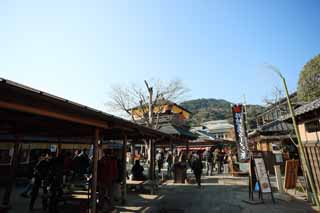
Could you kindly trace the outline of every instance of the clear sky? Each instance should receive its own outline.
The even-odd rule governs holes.
[[[168,80],[178,78],[184,81],[190,90],[189,98],[221,98],[236,102],[242,101],[242,95],[246,94],[248,103],[261,103],[264,97],[271,94],[272,87],[281,85],[279,80],[274,74],[263,67],[263,63],[270,63],[280,68],[286,77],[291,91],[296,89],[300,70],[306,62],[320,52],[320,1],[295,0],[249,0],[245,1],[233,0],[190,1],[184,0],[178,1],[152,0],[146,1],[68,0],[40,1],[28,0],[0,0],[0,76],[15,81],[97,108],[104,110],[110,85],[132,82],[138,83],[151,78]]]

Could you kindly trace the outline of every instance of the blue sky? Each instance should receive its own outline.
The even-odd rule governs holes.
[[[138,83],[151,78],[168,80],[178,78],[184,81],[190,90],[189,98],[221,98],[240,103],[244,93],[249,103],[261,103],[265,96],[270,95],[273,86],[281,86],[280,82],[274,74],[263,67],[263,63],[270,63],[280,68],[287,79],[290,90],[295,90],[301,68],[310,59],[320,53],[319,39],[320,35],[320,5],[319,1],[270,0],[266,1],[254,0],[240,1],[236,0],[222,1],[166,1],[162,0],[142,1],[91,1],[83,0],[27,1],[1,0],[0,8],[0,76],[97,108],[105,110],[104,104],[107,100],[110,85],[134,82]]]

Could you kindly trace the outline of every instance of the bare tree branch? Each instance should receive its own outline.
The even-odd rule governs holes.
[[[144,121],[147,126],[154,128],[158,128],[160,114],[164,112],[164,107],[168,101],[178,103],[184,100],[186,94],[189,90],[185,86],[181,80],[174,80],[167,82],[161,81],[159,80],[155,81],[149,80],[151,81],[144,80],[144,86],[138,86],[134,84],[129,85],[116,85],[111,87],[110,95],[109,97],[110,101],[107,102],[108,107],[115,111],[122,112],[131,117],[132,121]],[[137,109],[138,113],[133,113],[133,109]]]

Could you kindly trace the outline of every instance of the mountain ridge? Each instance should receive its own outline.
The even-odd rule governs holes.
[[[232,123],[232,114],[231,107],[234,103],[231,102],[224,99],[206,98],[199,98],[185,101],[180,104],[183,107],[188,110],[192,113],[191,121],[190,122],[191,126],[199,126],[201,123],[212,120],[223,120],[225,119]],[[264,106],[253,104],[246,104],[247,112],[248,128],[253,130],[257,126],[255,117],[258,113],[262,112],[265,108]]]

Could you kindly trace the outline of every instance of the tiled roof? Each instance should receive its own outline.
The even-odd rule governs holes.
[[[315,100],[314,101],[304,105],[296,109],[295,112],[296,115],[301,115],[308,112],[315,110],[320,108],[320,98]]]
[[[299,107],[295,109],[295,116],[303,115],[304,114],[315,110],[320,109],[320,98],[318,99],[317,99],[309,103]],[[285,121],[289,121],[287,120],[291,119],[291,115],[289,114],[285,114],[287,115],[282,116],[281,120]]]
[[[159,131],[170,135],[175,135],[189,137],[191,139],[196,139],[197,137],[198,136],[194,134],[188,130],[171,124],[168,124],[160,126]]]
[[[265,131],[272,132],[279,132],[283,131],[287,132],[293,130],[293,125],[289,123],[285,123],[285,122],[278,120],[274,120],[276,121],[271,122],[260,127],[259,130],[262,131],[267,132]]]

